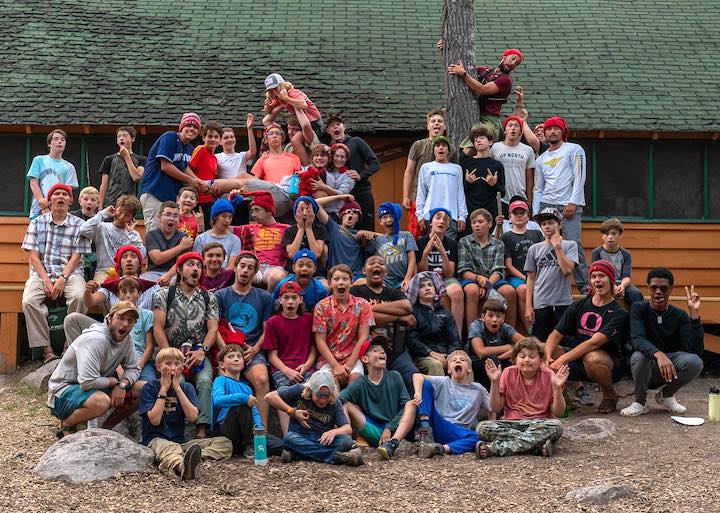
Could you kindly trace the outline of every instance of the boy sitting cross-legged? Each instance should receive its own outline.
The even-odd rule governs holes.
[[[415,393],[413,402],[418,405],[418,418],[419,422],[418,437],[420,442],[419,455],[426,458],[438,455],[460,454],[473,451],[479,439],[474,430],[480,413],[490,409],[488,392],[482,385],[473,382],[473,376],[469,355],[463,351],[458,350],[448,355],[448,376],[425,376],[416,373],[413,377]]]
[[[492,411],[498,413],[504,409],[503,420],[480,422],[476,430],[480,440],[476,446],[476,454],[478,458],[485,458],[489,456],[505,456],[533,451],[549,458],[554,452],[554,445],[562,435],[563,430],[561,422],[555,418],[563,415],[566,406],[563,394],[563,388],[569,374],[569,367],[565,364],[555,373],[541,364],[545,358],[544,349],[538,340],[533,337],[526,337],[514,345],[512,358],[514,365],[502,371],[491,359],[486,359],[486,372],[491,382],[490,401]]]
[[[271,392],[265,396],[268,404],[290,416],[289,429],[283,440],[285,446],[281,458],[282,463],[288,463],[297,457],[328,463],[358,466],[363,464],[362,455],[350,436],[352,431],[341,403],[338,399],[337,385],[330,373],[314,373],[306,383],[300,383]]]
[[[205,438],[185,442],[185,420],[194,423],[199,413],[197,406],[198,400],[194,388],[188,383],[180,381],[185,358],[179,348],[167,347],[160,350],[156,358],[156,366],[161,379],[149,382],[143,387],[138,412],[141,416],[143,437],[142,443],[154,451],[156,461],[161,471],[180,476],[182,480],[195,479],[197,468],[202,458],[217,460],[229,458],[232,454],[232,442],[225,437]]]
[[[377,337],[370,342],[366,352],[361,355],[361,360],[367,369],[367,375],[362,375],[341,392],[339,398],[344,405],[347,414],[354,429],[372,446],[378,447],[378,452],[383,459],[387,460],[391,459],[401,440],[413,429],[417,406],[411,401],[401,375],[396,371],[386,371],[387,358],[382,343],[387,341],[382,337]]]

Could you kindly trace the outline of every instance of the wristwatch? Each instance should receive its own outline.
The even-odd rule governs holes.
[[[205,353],[207,354],[210,350],[212,348],[202,345],[201,347],[204,352]]]
[[[124,381],[120,380],[117,386],[120,388],[124,391],[128,388],[129,384],[127,381]]]

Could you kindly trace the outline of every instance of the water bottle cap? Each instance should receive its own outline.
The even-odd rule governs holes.
[[[714,387],[711,387],[709,393],[712,394],[720,394],[720,387],[716,386],[712,386]]]

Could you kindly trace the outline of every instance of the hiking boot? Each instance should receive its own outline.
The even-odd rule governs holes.
[[[360,466],[364,464],[361,451],[359,448],[354,448],[349,451],[345,452],[340,451],[336,452],[333,459],[333,463],[340,465],[344,465],[356,467]],[[285,452],[283,451],[283,457]]]
[[[428,443],[420,442],[418,453],[421,458],[430,458],[434,456],[440,456],[444,455],[444,449],[442,444],[436,443]]]
[[[420,427],[417,431],[417,436],[418,442],[426,444],[434,444],[433,432],[431,427]]]
[[[637,402],[633,402],[632,404],[627,407],[622,409],[620,413],[623,416],[630,417],[634,417],[646,414],[650,411],[649,407],[643,404]]]
[[[387,461],[392,459],[393,455],[399,444],[399,441],[395,439],[391,439],[380,446],[377,450],[382,459]]]
[[[656,402],[662,406],[666,410],[674,414],[683,414],[687,412],[687,408],[679,403],[674,396],[668,397],[663,397],[661,388],[661,390],[657,392],[655,396]]]
[[[295,455],[293,451],[289,450],[290,449],[283,448],[281,455],[281,463],[290,463],[295,460]]]
[[[183,470],[181,474],[181,481],[197,479],[197,469],[201,461],[201,456],[202,450],[200,446],[195,444],[190,446],[186,451],[183,458]]]

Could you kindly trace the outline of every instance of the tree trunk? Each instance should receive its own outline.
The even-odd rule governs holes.
[[[445,71],[451,63],[462,62],[468,73],[474,77],[476,76],[474,56],[475,40],[475,9],[473,0],[444,0],[444,18],[443,23],[444,59]],[[478,97],[468,88],[459,76],[450,75],[446,72],[445,84],[447,113],[446,123],[449,138],[454,145],[458,145],[467,136],[472,125],[479,121]]]

